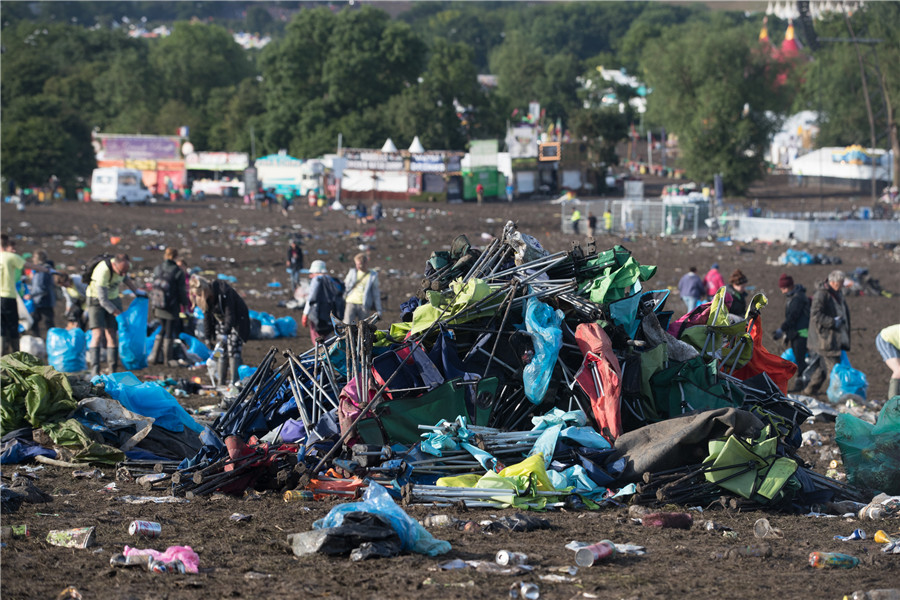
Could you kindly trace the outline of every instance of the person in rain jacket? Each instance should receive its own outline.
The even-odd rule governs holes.
[[[887,398],[890,399],[896,396],[900,395],[900,324],[895,324],[882,329],[876,337],[876,347],[883,359],[886,365],[891,371],[891,376],[889,383]]]
[[[811,376],[803,394],[811,396],[815,395],[830,376],[832,370],[840,360],[842,351],[849,351],[851,346],[851,328],[849,308],[841,292],[845,278],[845,272],[835,269],[829,274],[827,279],[819,285],[814,294],[810,311],[810,337],[809,342],[822,359],[820,366]]]
[[[703,278],[703,281],[706,287],[706,291],[708,299],[712,299],[721,287],[725,285],[724,279],[720,272],[718,263],[713,263],[710,269]]]
[[[307,302],[304,308],[301,320],[301,326],[309,328],[311,339],[314,345],[319,338],[328,338],[334,331],[331,320],[331,315],[344,316],[345,304],[341,282],[328,275],[325,261],[317,260],[310,265],[309,276],[311,280]]]
[[[238,368],[241,363],[243,343],[250,337],[250,317],[247,305],[237,292],[226,282],[222,280],[211,281],[197,275],[192,275],[190,281],[190,298],[192,303],[201,308],[204,314],[204,324],[206,342],[221,347],[221,355],[217,357],[216,378],[219,385],[226,383],[234,383],[238,381]]]
[[[126,254],[118,254],[107,261],[101,260],[93,270],[86,292],[87,300],[88,326],[91,332],[90,346],[88,350],[91,361],[91,377],[98,376],[100,372],[100,355],[103,338],[105,335],[107,361],[110,373],[116,373],[120,367],[118,343],[118,323],[116,319],[124,310],[120,295],[120,288],[123,283],[136,295],[146,296],[146,292],[137,288],[128,274],[131,264],[130,257]]]
[[[170,288],[164,295],[165,305],[153,307],[152,317],[160,321],[161,328],[155,340],[147,362],[151,364],[168,364],[175,367],[178,362],[170,363],[175,360],[174,353],[174,344],[180,332],[180,315],[181,307],[187,305],[189,301],[185,281],[185,274],[177,263],[178,253],[177,248],[169,247],[165,250],[163,262],[154,269],[154,281],[165,282]]]
[[[728,313],[738,316],[742,319],[746,316],[747,308],[747,299],[748,293],[746,289],[747,278],[740,269],[736,269],[731,275],[729,280],[729,284],[725,291],[732,296],[732,301]]]
[[[805,360],[808,348],[808,334],[810,319],[810,304],[804,285],[796,284],[790,275],[782,274],[779,279],[778,285],[787,302],[785,310],[785,318],[782,324],[772,335],[775,340],[784,339],[784,343],[790,347],[794,355],[794,361],[798,368],[797,373],[797,378],[789,391],[794,392],[801,390],[800,378],[806,366]]]
[[[344,281],[345,299],[346,303],[344,317],[344,322],[352,324],[367,317],[373,312],[377,313],[380,319],[382,312],[381,295],[378,278],[378,273],[374,270],[367,269],[368,261],[366,254],[360,253],[354,257],[355,267],[349,270]]]
[[[679,281],[678,286],[679,292],[686,308],[686,312],[692,311],[700,302],[704,294],[705,290],[703,282],[697,272],[697,267],[691,266],[688,271]]]
[[[35,261],[44,267],[45,271],[36,271],[32,277],[32,284],[30,292],[30,298],[34,303],[33,323],[30,333],[35,336],[41,337],[41,323],[45,322],[45,330],[55,327],[54,311],[57,298],[53,276],[55,272],[53,263],[49,259],[45,250],[41,249],[35,253]]]

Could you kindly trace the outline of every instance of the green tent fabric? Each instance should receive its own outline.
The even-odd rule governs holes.
[[[705,479],[744,498],[760,500],[764,502],[776,499],[784,486],[798,468],[798,464],[793,460],[785,457],[777,457],[778,437],[772,435],[772,428],[767,425],[756,440],[746,440],[731,435],[725,440],[712,440],[709,444],[709,456],[703,463],[711,467],[705,474]]]
[[[0,433],[5,434],[16,429],[27,426],[39,428],[46,423],[63,419],[77,407],[77,403],[73,398],[72,390],[66,375],[49,366],[45,365],[34,356],[24,352],[18,352],[0,357],[0,379],[2,386],[0,393]]]
[[[498,386],[498,379],[493,377],[480,380],[476,387],[475,396],[479,399],[474,422],[469,414],[465,401],[466,387],[457,379],[449,381],[419,397],[395,399],[381,402],[376,410],[377,418],[363,419],[356,425],[360,436],[366,444],[380,445],[390,443],[412,444],[421,440],[422,431],[418,429],[418,424],[431,425],[442,420],[453,421],[459,416],[463,416],[473,424],[485,426],[490,415],[493,398]]]
[[[113,447],[102,443],[102,437],[98,434],[89,430],[74,418],[59,422],[46,424],[41,427],[57,445],[69,448],[76,452],[71,462],[78,462],[103,463],[112,465],[125,460],[125,453]]]
[[[587,280],[580,288],[580,293],[589,297],[591,301],[601,304],[609,303],[626,297],[638,281],[647,281],[656,274],[657,266],[642,266],[631,256],[631,252],[621,246],[617,246],[610,250],[606,251],[587,261],[586,271],[592,267],[603,267],[601,274]]]
[[[478,279],[472,279],[464,283],[459,279],[450,284],[450,292],[443,293],[431,291],[427,292],[428,302],[416,308],[413,314],[412,323],[393,323],[390,328],[391,337],[395,339],[403,339],[409,334],[415,334],[427,330],[437,319],[447,319],[455,314],[487,297],[493,290],[485,281]],[[477,311],[472,312],[451,321],[453,323],[464,323],[485,316],[494,314],[503,299],[498,297],[497,301]]]
[[[743,404],[744,394],[740,387],[718,376],[718,366],[715,360],[707,364],[699,355],[685,362],[673,364],[652,376],[650,380],[657,412],[665,418],[671,418],[692,410],[709,410],[725,407],[738,407]]]

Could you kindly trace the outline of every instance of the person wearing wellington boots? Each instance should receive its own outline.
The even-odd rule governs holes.
[[[233,384],[238,381],[238,368],[241,364],[243,343],[250,337],[250,320],[249,311],[245,302],[237,292],[226,282],[222,280],[210,281],[198,275],[192,275],[190,281],[190,299],[193,304],[200,307],[204,315],[205,336],[207,343],[221,347],[222,351],[217,360],[216,371],[216,380],[221,385],[227,383]]]

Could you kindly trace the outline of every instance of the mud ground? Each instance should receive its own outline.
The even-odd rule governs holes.
[[[542,514],[554,528],[524,533],[431,529],[435,537],[451,542],[451,553],[434,558],[414,554],[361,563],[319,556],[295,559],[284,541],[287,533],[307,530],[334,505],[330,501],[286,503],[273,491],[241,498],[217,497],[173,505],[131,505],[116,500],[120,495],[145,493],[137,484],[119,481],[115,494],[102,489],[114,479],[114,469],[106,468],[101,480],[74,479],[68,469],[44,467],[34,483],[54,497],[50,504],[25,504],[17,513],[1,517],[3,525],[29,524],[31,538],[3,540],[1,593],[4,598],[53,598],[68,585],[76,587],[84,598],[345,598],[349,599],[468,598],[506,598],[512,582],[536,582],[542,598],[681,599],[783,597],[837,599],[858,589],[900,587],[900,556],[883,554],[871,539],[877,529],[900,536],[900,519],[875,522],[699,507],[692,530],[647,529],[629,520],[626,507]],[[127,207],[69,203],[28,208],[23,214],[2,206],[2,230],[18,236],[20,253],[45,247],[59,268],[77,270],[80,263],[101,251],[126,251],[135,259],[134,272],[140,277],[161,261],[164,246],[176,245],[193,265],[211,274],[231,275],[251,309],[299,319],[300,313],[282,307],[287,299],[284,257],[288,236],[302,232],[308,262],[321,257],[335,274],[343,277],[361,243],[369,245],[373,267],[380,268],[386,323],[399,318],[398,305],[414,293],[431,251],[447,249],[454,236],[464,232],[475,246],[486,244],[483,235],[498,235],[510,218],[552,252],[570,248],[576,237],[559,233],[559,209],[544,202],[489,203],[483,206],[385,203],[387,217],[372,230],[342,213],[295,207],[285,218],[277,208],[257,210],[221,198],[203,202]],[[775,283],[783,271],[810,289],[834,267],[829,265],[786,267],[774,264],[787,245],[710,243],[703,240],[602,236],[596,239],[601,250],[621,242],[640,263],[660,266],[648,289],[674,288],[686,268],[695,264],[702,273],[716,261],[725,275],[740,267],[753,287],[766,293],[770,301],[762,316],[766,332],[774,330],[783,318],[784,303]],[[848,299],[855,327],[851,362],[869,377],[869,400],[883,402],[889,374],[873,345],[876,333],[900,318],[900,299],[859,295]],[[170,545],[190,545],[200,556],[199,575],[166,576],[109,567],[109,558],[127,545],[163,549]],[[876,246],[800,246],[810,252],[840,257],[845,271],[864,266],[887,290],[900,291],[900,271],[888,248]],[[575,554],[564,547],[570,541],[596,542],[603,539],[646,546],[646,556],[621,556],[610,562],[570,573]],[[484,573],[474,569],[443,571],[437,565],[454,558],[491,561],[500,548],[525,552],[534,571],[521,574]],[[762,185],[747,196],[778,211],[792,202],[813,206],[846,206],[854,199],[837,191],[799,199],[790,190]],[[754,543],[753,523],[763,515],[784,532],[784,539],[768,540],[771,557],[726,559],[715,558],[730,548]],[[45,543],[47,530],[96,525],[97,546],[82,550],[58,548]],[[821,433],[824,446],[802,448],[802,457],[823,474],[836,453],[833,421],[806,425]],[[301,352],[311,345],[303,331],[297,338],[251,341],[245,346],[244,362],[255,365],[272,345]],[[816,570],[806,564],[813,550],[847,552],[862,559],[853,570]],[[478,522],[512,514],[511,510],[469,510],[410,507],[407,512],[417,520],[436,512]],[[147,543],[128,536],[127,528],[132,519],[154,520],[162,524],[162,537]],[[205,377],[205,371],[152,366],[137,376]],[[730,539],[702,527],[706,519],[733,528],[739,536]],[[832,537],[864,527],[868,540],[842,543]],[[188,411],[215,401],[208,395],[181,399]],[[673,294],[667,307],[682,314],[682,302]],[[235,512],[253,515],[247,522],[228,520]],[[10,476],[16,467],[4,465],[3,476]]]

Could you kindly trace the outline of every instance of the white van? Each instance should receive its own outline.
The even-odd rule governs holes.
[[[98,168],[93,171],[91,187],[91,201],[104,203],[115,202],[124,204],[139,203],[145,204],[153,200],[153,196],[150,190],[143,183],[141,170],[113,167],[106,168]]]

